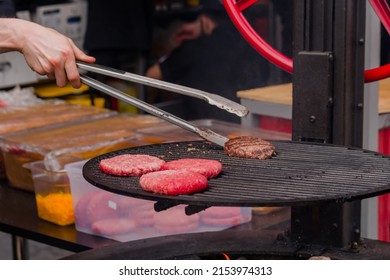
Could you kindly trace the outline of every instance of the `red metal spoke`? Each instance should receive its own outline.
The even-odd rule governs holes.
[[[372,7],[382,23],[386,30],[387,30],[388,34],[390,34],[390,8],[387,3],[386,0],[369,0],[370,3]]]
[[[249,7],[257,2],[261,1],[259,0],[238,0],[236,3],[236,5],[239,11],[241,12],[248,8]]]
[[[285,56],[271,46],[261,37],[257,33],[248,22],[242,13],[242,11],[260,0],[223,0],[224,5],[226,10],[236,27],[247,41],[253,47],[265,58],[286,72],[293,73],[293,62],[291,58]],[[390,9],[386,1],[387,0],[369,0],[382,23],[390,34]],[[390,63],[373,69],[365,70],[364,76],[366,84],[367,83],[376,81],[390,77]]]

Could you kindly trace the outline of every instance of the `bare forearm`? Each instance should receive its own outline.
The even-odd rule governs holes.
[[[0,18],[0,51],[1,53],[11,51],[20,51],[21,45],[18,38],[18,33],[21,32],[25,32],[22,30],[18,31],[16,26],[18,25],[19,20],[11,18]]]
[[[63,87],[69,82],[75,87],[80,87],[80,79],[76,64],[76,60],[92,63],[96,60],[87,55],[76,46],[71,39],[54,30],[29,21],[19,19],[5,18],[0,18],[0,52],[15,51],[21,52],[24,56],[27,63],[32,70],[42,75],[46,75],[50,78],[55,78],[58,86]]]

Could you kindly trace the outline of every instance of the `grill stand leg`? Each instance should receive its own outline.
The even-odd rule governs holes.
[[[361,208],[360,201],[355,202],[350,202],[339,205],[332,203],[315,206],[298,206],[292,207],[291,214],[291,241],[300,244],[320,244],[326,247],[332,247],[348,249],[356,249],[361,242],[360,235],[360,212]]]

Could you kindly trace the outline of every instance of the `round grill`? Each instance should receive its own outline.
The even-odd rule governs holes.
[[[330,201],[340,203],[370,197],[389,192],[390,188],[390,157],[380,154],[365,150],[331,145],[285,141],[271,141],[276,147],[277,155],[268,160],[248,159],[227,156],[224,152],[222,147],[203,141],[159,144],[137,147],[104,154],[90,160],[84,165],[83,174],[87,181],[98,187],[115,193],[172,204],[185,204],[203,207],[216,206],[282,206],[307,205],[321,202]],[[203,158],[219,160],[223,166],[223,170],[219,177],[209,180],[209,185],[206,191],[190,195],[168,196],[145,192],[139,187],[139,177],[119,177],[106,174],[100,171],[98,167],[100,160],[126,153],[135,154],[146,154],[159,157],[167,161],[183,158]]]

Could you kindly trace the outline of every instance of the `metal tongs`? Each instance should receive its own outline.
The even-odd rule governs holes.
[[[230,100],[217,95],[190,88],[169,83],[150,78],[95,64],[89,64],[81,62],[77,62],[77,66],[81,69],[88,71],[105,75],[158,88],[172,91],[194,97],[203,99],[212,105],[214,105],[231,113],[235,113],[239,116],[247,116],[248,110],[243,106]],[[80,74],[81,81],[87,85],[124,102],[132,105],[142,110],[158,117],[189,131],[197,134],[201,137],[207,140],[223,147],[228,138],[217,133],[209,129],[194,126],[193,124],[132,96],[126,94],[121,91],[96,80],[84,74]]]

